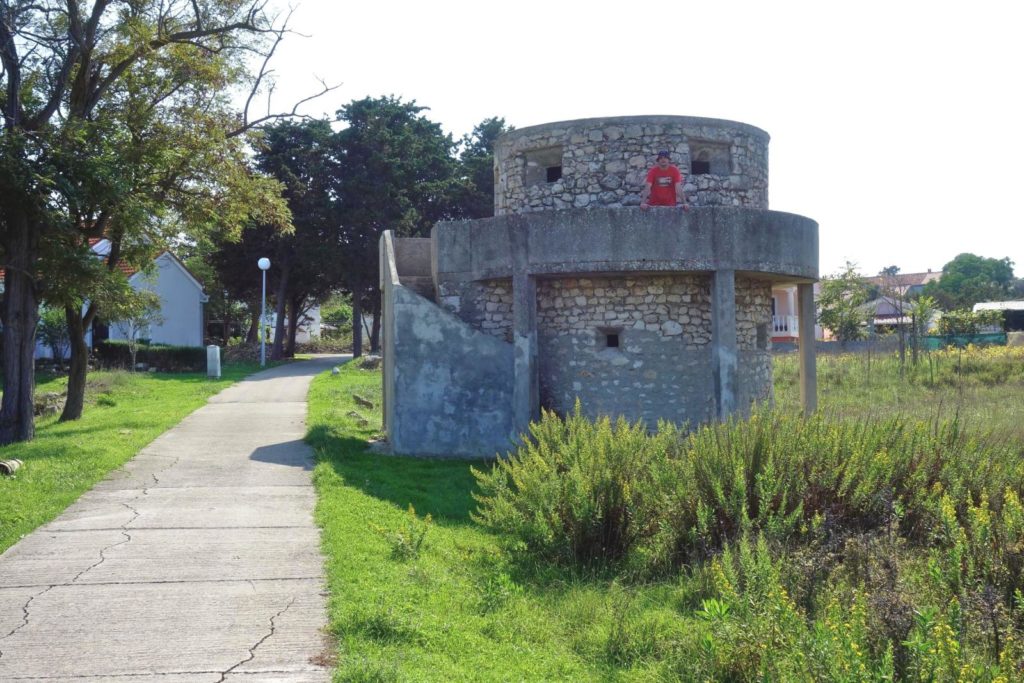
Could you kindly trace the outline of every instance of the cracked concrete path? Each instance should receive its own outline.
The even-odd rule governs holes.
[[[215,396],[83,496],[57,519],[27,536],[0,557],[0,681],[80,681],[117,683],[316,682],[329,680],[329,671],[322,663],[332,655],[322,629],[327,620],[318,530],[313,521],[312,451],[304,442],[307,391],[313,376],[346,359],[336,356],[290,364],[254,375]]]

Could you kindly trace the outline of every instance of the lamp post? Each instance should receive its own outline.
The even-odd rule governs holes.
[[[270,260],[265,257],[258,259],[258,266],[262,273],[262,295],[261,304],[260,327],[261,350],[260,355],[260,366],[264,368],[266,359],[265,352],[266,321],[265,317],[266,291],[266,272],[270,267]]]

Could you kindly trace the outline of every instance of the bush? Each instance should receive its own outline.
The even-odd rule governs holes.
[[[1020,496],[1024,488],[1021,445],[994,443],[965,434],[956,420],[939,424],[913,423],[900,418],[837,422],[819,414],[808,419],[762,409],[747,420],[705,425],[688,435],[665,423],[650,435],[642,424],[586,419],[577,412],[564,419],[548,412],[531,429],[531,439],[506,460],[497,462],[489,472],[474,471],[480,487],[476,521],[513,539],[514,545],[535,559],[576,568],[602,566],[641,576],[665,574],[683,564],[706,559],[729,542],[745,534],[760,533],[771,543],[807,539],[836,530],[861,532],[896,527],[910,543],[927,544],[951,507],[964,525],[982,495],[1002,509],[1007,495]]]
[[[70,345],[70,334],[68,330],[65,315],[63,309],[45,307],[41,309],[37,330],[37,336],[50,349],[54,362],[62,366]]]
[[[203,372],[206,367],[206,349],[202,347],[155,345],[139,345],[135,363],[144,363],[148,366],[157,368],[165,372]],[[96,355],[101,365],[106,368],[115,368],[130,369],[131,357],[128,342],[120,340],[106,340],[99,343],[96,348]]]

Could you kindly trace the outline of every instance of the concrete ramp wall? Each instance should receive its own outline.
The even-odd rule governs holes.
[[[429,300],[402,284],[395,258],[395,239],[388,231],[381,239],[381,269],[383,304],[384,394],[385,428],[392,451],[399,454],[471,457],[490,457],[510,450],[515,436],[512,421],[513,352],[511,344],[473,329]]]

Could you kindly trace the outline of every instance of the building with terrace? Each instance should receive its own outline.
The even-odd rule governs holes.
[[[578,400],[584,414],[694,424],[746,412],[754,402],[772,400],[772,288],[795,284],[801,344],[801,387],[805,410],[815,406],[813,283],[818,279],[818,226],[812,219],[768,209],[768,134],[754,126],[723,120],[674,116],[641,116],[568,121],[515,130],[500,137],[495,148],[495,217],[439,223],[428,238],[402,239],[385,232],[380,247],[384,348],[384,425],[390,447],[396,453],[488,457],[507,451],[543,408],[568,414]],[[669,150],[685,176],[691,210],[674,207],[638,208],[646,176],[658,150]]]

